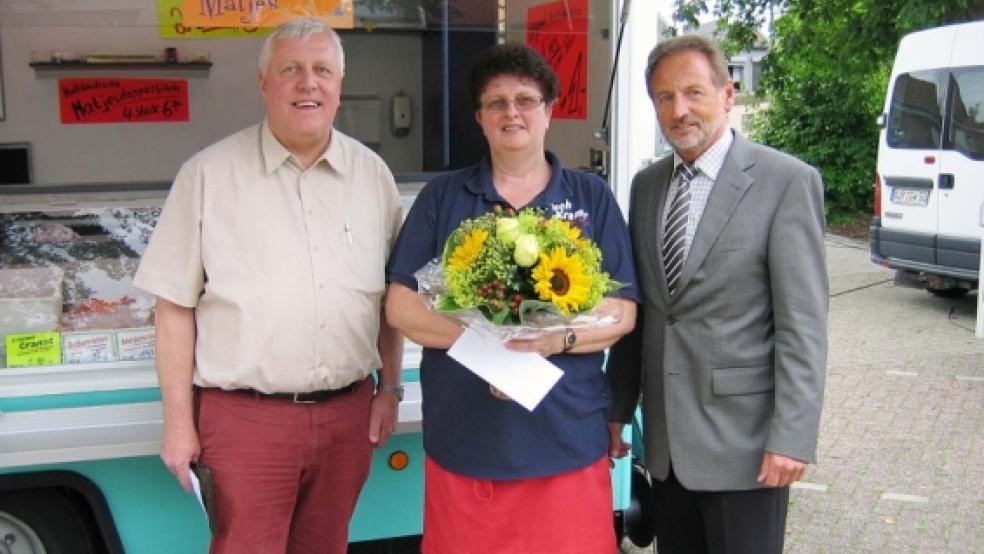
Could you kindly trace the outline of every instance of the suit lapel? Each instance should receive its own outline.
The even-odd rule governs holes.
[[[732,145],[718,175],[699,223],[677,286],[677,298],[686,287],[703,262],[737,207],[752,181],[745,171],[752,163],[746,141],[736,134]]]

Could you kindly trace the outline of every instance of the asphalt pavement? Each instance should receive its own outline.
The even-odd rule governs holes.
[[[787,526],[786,553],[984,553],[984,339],[974,338],[977,293],[951,300],[938,298],[922,290],[894,287],[893,272],[871,263],[866,242],[829,235],[826,244],[830,291],[829,346],[826,389],[816,464],[792,490]],[[638,548],[625,541],[622,551],[635,554],[655,552],[653,548]]]

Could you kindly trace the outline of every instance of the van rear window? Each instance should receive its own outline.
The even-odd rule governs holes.
[[[947,71],[941,69],[900,74],[896,80],[891,101],[886,138],[889,146],[897,148],[928,149],[937,149],[941,147],[943,112],[943,104]]]
[[[984,66],[952,69],[952,100],[945,148],[956,150],[975,160],[984,160]]]

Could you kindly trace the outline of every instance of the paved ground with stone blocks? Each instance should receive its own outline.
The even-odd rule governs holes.
[[[893,273],[870,263],[865,242],[832,236],[826,240],[831,289],[830,310],[830,341],[826,392],[817,462],[792,492],[785,551],[791,553],[984,553],[984,339],[974,338],[977,294],[954,300],[939,299],[924,291],[893,287]],[[640,549],[625,542],[622,549],[628,553],[654,552],[652,548]]]

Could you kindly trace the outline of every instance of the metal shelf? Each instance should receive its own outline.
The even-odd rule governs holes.
[[[61,62],[30,62],[29,65],[37,71],[65,71],[86,70],[90,71],[125,70],[131,69],[138,70],[185,71],[209,71],[213,62],[206,61],[166,63],[167,62],[97,62],[93,63],[80,61],[63,61]]]

